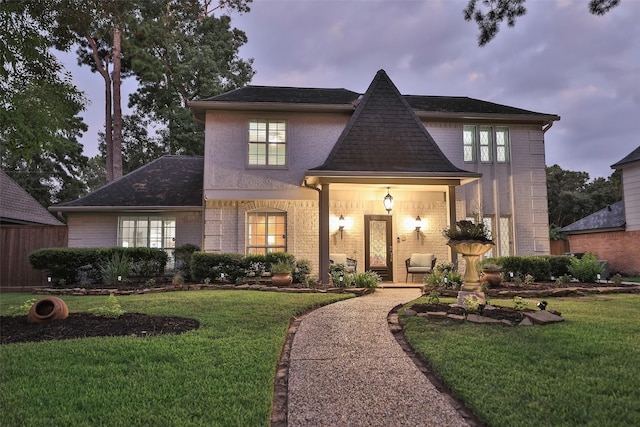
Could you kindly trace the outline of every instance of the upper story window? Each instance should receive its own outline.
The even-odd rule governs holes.
[[[119,217],[118,238],[118,245],[122,247],[142,247],[155,248],[163,250],[169,255],[169,260],[166,266],[171,270],[174,266],[174,259],[176,228],[176,219],[172,217],[148,216],[123,216]]]
[[[264,254],[272,252],[286,252],[287,248],[286,243],[286,238],[287,216],[285,212],[252,212],[247,214],[247,254]]]
[[[282,120],[249,119],[248,158],[248,166],[286,166],[287,162],[287,126],[286,121]]]
[[[463,151],[464,161],[468,163],[475,163],[479,157],[481,163],[507,163],[510,161],[509,132],[509,128],[505,127],[477,126],[471,125],[465,125],[463,128]]]

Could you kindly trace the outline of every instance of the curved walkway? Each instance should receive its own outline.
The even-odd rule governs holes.
[[[291,346],[288,388],[288,423],[289,427],[324,426],[463,426],[468,425],[445,395],[441,394],[415,365],[396,341],[387,324],[387,315],[396,305],[407,302],[420,296],[420,289],[383,289],[369,295],[339,302],[313,311],[304,318],[298,328]]]

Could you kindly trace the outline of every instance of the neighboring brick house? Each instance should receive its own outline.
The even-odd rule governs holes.
[[[194,219],[201,214],[201,229],[196,242],[205,250],[213,252],[259,253],[284,250],[311,261],[316,274],[328,271],[330,253],[341,253],[358,260],[358,270],[376,270],[387,280],[405,280],[404,261],[413,252],[434,253],[440,261],[455,259],[440,231],[453,221],[479,215],[492,231],[496,242],[495,254],[548,254],[549,250],[544,134],[559,117],[464,97],[402,95],[382,69],[375,76],[365,94],[336,89],[248,86],[211,98],[189,102],[195,116],[205,129],[205,149],[199,203],[189,201]],[[133,215],[138,206],[119,207],[105,199],[99,214],[93,209],[88,197],[52,208],[69,217],[70,246],[85,245],[87,241],[72,240],[73,228],[82,226],[81,236],[94,232],[93,243],[124,244],[125,231],[122,217]],[[97,191],[104,191],[133,174],[126,187],[135,194],[135,175],[143,168]],[[143,216],[169,216],[159,203],[152,212],[146,209]],[[171,191],[149,184],[147,192],[161,191],[169,201]],[[184,231],[179,222],[175,224],[176,245]],[[95,215],[101,215],[102,231],[95,228]],[[390,210],[382,202],[393,199]]]
[[[622,200],[565,227],[561,231],[567,235],[570,251],[576,253],[593,253],[598,259],[607,260],[610,271],[631,275],[640,275],[640,209],[640,146],[611,167],[622,171],[622,183],[623,195]]]

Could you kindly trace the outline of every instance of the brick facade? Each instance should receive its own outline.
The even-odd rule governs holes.
[[[640,275],[640,231],[616,231],[609,232],[572,235],[568,236],[570,251],[574,253],[584,253],[588,252],[592,253],[599,259],[608,261],[609,268],[612,273],[619,272],[635,276]]]

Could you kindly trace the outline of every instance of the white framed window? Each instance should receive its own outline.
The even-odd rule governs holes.
[[[508,127],[499,127],[485,126],[463,125],[463,150],[464,162],[469,163],[475,163],[479,157],[481,163],[510,163],[510,139]]]
[[[252,167],[261,166],[270,166],[283,167],[287,165],[287,124],[285,120],[250,119],[248,125],[248,165]]]
[[[464,162],[476,162],[476,126],[469,125],[465,125],[463,128],[463,142],[464,158]]]
[[[176,225],[176,219],[172,217],[152,216],[119,216],[118,235],[118,246],[125,247],[145,247],[161,249],[168,253],[169,259],[166,267],[173,270],[175,263],[175,247]]]
[[[264,254],[272,252],[287,252],[286,242],[287,216],[286,212],[251,212],[247,214],[247,246],[246,250],[247,254]]]
[[[496,141],[496,162],[501,163],[509,163],[509,129],[506,127],[496,127],[495,139]]]

